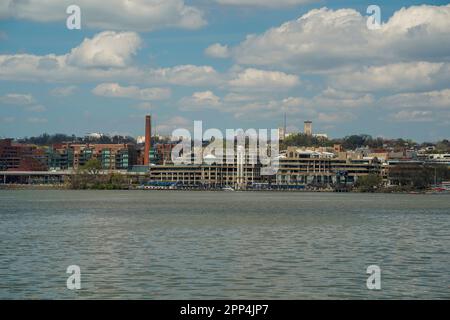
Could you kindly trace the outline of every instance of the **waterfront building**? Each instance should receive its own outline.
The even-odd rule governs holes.
[[[245,189],[250,186],[261,181],[261,164],[257,163],[251,164],[249,160],[250,155],[246,154],[245,161],[238,161],[238,155],[235,153],[233,162],[228,164],[225,154],[221,164],[214,155],[209,154],[203,156],[203,164],[186,164],[178,165],[170,164],[149,166],[150,181],[171,182],[177,182],[184,186],[202,186],[208,188],[215,188],[227,186],[231,186],[240,189]],[[190,155],[191,159],[195,155]]]
[[[12,139],[4,139],[0,141],[0,171],[43,171],[47,170],[45,153],[44,149],[33,145],[23,144],[16,144],[12,142]]]
[[[48,166],[50,170],[76,170],[85,164],[91,159],[96,159],[100,161],[104,170],[127,170],[136,163],[136,150],[134,144],[84,144],[67,143],[63,144],[57,144],[48,149],[47,156]]]
[[[444,153],[440,154],[418,154],[416,159],[424,161],[428,163],[439,164],[446,165],[450,168],[450,153]]]
[[[324,186],[334,184],[352,184],[356,182],[359,177],[371,174],[381,174],[381,163],[375,158],[364,158],[358,157],[354,159],[342,153],[338,157],[334,154],[330,152],[321,152],[293,147],[289,147],[286,153],[279,161],[279,169],[276,175],[276,185],[305,185]]]

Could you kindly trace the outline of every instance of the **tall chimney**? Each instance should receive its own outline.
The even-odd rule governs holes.
[[[150,155],[151,143],[151,116],[149,115],[146,116],[145,131],[145,140],[144,159],[144,165],[148,165],[150,164],[149,153]]]

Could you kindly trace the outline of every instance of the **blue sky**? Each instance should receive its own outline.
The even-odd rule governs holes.
[[[88,132],[142,135],[144,114],[150,113],[154,116],[157,133],[166,134],[179,127],[191,128],[194,120],[203,120],[205,128],[274,128],[281,126],[286,112],[289,132],[300,130],[304,120],[313,120],[313,130],[334,137],[363,133],[375,136],[412,138],[418,141],[431,141],[450,137],[450,6],[447,1],[374,1],[259,0],[167,0],[157,7],[158,0],[137,0],[133,6],[126,6],[125,1],[113,0],[105,9],[103,1],[47,1],[45,5],[36,0],[20,3],[7,0],[0,6],[0,137],[23,137],[47,132],[83,135]],[[67,30],[65,8],[74,2],[81,8],[81,30]],[[382,25],[379,30],[369,30],[366,25],[366,10],[369,4],[376,4],[381,8]]]

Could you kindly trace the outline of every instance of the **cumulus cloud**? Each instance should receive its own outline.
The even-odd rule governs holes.
[[[82,29],[85,25],[90,28],[120,30],[147,31],[167,27],[176,27],[188,29],[196,29],[201,27],[206,24],[202,11],[192,6],[186,5],[183,0],[137,0],[133,1],[123,0],[111,0],[107,2],[99,0],[77,0],[76,4],[81,8],[82,16]],[[0,6],[0,18],[10,17],[41,22],[64,21],[67,17],[66,12],[66,8],[74,2],[70,0],[49,0],[45,1],[35,0],[20,1],[10,0],[3,0]]]
[[[412,110],[414,111],[404,110],[389,115],[389,119],[393,121],[400,122],[428,122],[433,121],[433,113],[430,111]]]
[[[26,110],[32,112],[36,112],[38,113],[46,111],[48,109],[45,106],[41,105],[32,105],[34,106],[30,106],[26,108]]]
[[[214,44],[205,49],[205,54],[208,56],[216,58],[226,58],[230,57],[230,51],[228,47],[229,46],[218,44],[220,43],[215,43],[217,44]]]
[[[141,43],[139,35],[133,32],[127,32],[117,33],[113,31],[106,31],[95,35],[92,39],[87,38],[77,47],[72,49],[66,60],[68,64],[83,67],[125,67],[130,62],[131,56],[135,55]]]
[[[255,90],[259,91],[272,90],[286,90],[296,86],[300,83],[299,77],[295,75],[287,74],[283,72],[271,71],[260,70],[252,68],[248,68],[237,74],[235,78],[229,81],[229,85],[236,90]]]
[[[124,69],[112,68],[108,69],[94,68],[87,69],[77,66],[68,64],[66,60],[67,55],[58,55],[50,54],[41,56],[29,54],[15,54],[11,55],[0,55],[0,79],[4,80],[19,81],[33,81],[56,82],[85,82],[91,80],[98,80],[112,78],[117,79],[127,77],[131,78],[136,75],[137,69],[131,68]]]
[[[448,85],[450,82],[450,63],[434,63],[421,61],[421,62],[398,63],[380,66],[374,66],[366,67],[361,70],[340,73],[330,76],[330,83],[341,88],[350,88],[354,91],[391,91],[424,90],[424,89]]]
[[[287,22],[278,27],[270,29],[261,35],[251,35],[237,47],[232,49],[234,58],[239,64],[277,66],[290,70],[305,70],[310,71],[329,70],[345,66],[384,64],[412,61],[438,61],[443,59],[450,60],[450,38],[447,33],[450,28],[450,5],[442,6],[430,6],[425,5],[405,8],[398,11],[378,30],[368,30],[366,23],[366,18],[353,9],[345,9],[333,10],[325,8],[312,10],[296,20]]]
[[[236,105],[228,111],[233,113],[234,117],[238,119],[253,119],[258,118],[267,119],[271,119],[282,116],[283,114],[288,113],[290,117],[302,114],[309,114],[311,110],[304,108],[305,104],[305,100],[303,98],[295,97],[287,97],[287,98],[276,100],[275,99],[264,101],[257,101],[241,104],[243,105]]]
[[[219,97],[211,91],[204,91],[202,92],[195,92],[190,96],[182,98],[178,103],[181,111],[204,111],[210,109],[225,113],[231,114],[238,119],[254,119],[258,118],[263,119],[270,119],[286,113],[290,114],[290,116],[302,114],[312,114],[311,103],[308,99],[297,97],[288,97],[280,99],[263,99],[259,96],[247,96],[236,93],[229,93],[223,98]]]
[[[187,128],[190,126],[192,126],[192,122],[188,119],[184,117],[178,116],[174,116],[176,117],[171,117],[171,118],[156,125],[156,131],[161,134],[170,134],[175,130],[181,128]]]
[[[442,90],[437,90],[435,91],[423,92],[403,93],[384,97],[380,100],[380,104],[388,108],[413,108],[427,111],[426,110],[435,108],[440,109],[450,109],[450,89],[446,89]]]
[[[121,86],[117,83],[102,83],[94,88],[92,91],[95,95],[107,97],[122,98],[128,98],[140,100],[159,100],[166,99],[170,97],[170,90],[166,88],[146,88],[142,89],[135,86]]]
[[[178,85],[185,85],[198,86],[218,84],[221,81],[220,76],[214,68],[210,66],[181,65],[180,65],[175,67],[153,69],[149,70],[146,76],[147,76],[149,81],[160,81],[166,83]]]
[[[377,101],[372,94],[349,92],[335,89],[330,87],[312,97],[290,96],[282,98],[276,98],[268,96],[248,94],[244,92],[231,92],[222,97],[218,96],[211,91],[196,92],[190,96],[182,98],[178,103],[181,111],[202,111],[210,109],[225,113],[230,113],[237,119],[258,118],[269,119],[279,117],[286,113],[290,116],[305,117],[318,120],[322,122],[332,122],[331,119],[339,118],[339,122],[350,121],[355,119],[354,110],[373,107]]]
[[[346,112],[332,113],[327,113],[319,112],[316,117],[317,121],[323,123],[330,123],[347,122],[352,121],[357,118],[356,117],[353,113]]]
[[[23,81],[65,82],[80,83],[84,83],[87,81],[105,81],[118,80],[138,83],[155,84],[168,84],[188,86],[201,86],[217,84],[221,81],[221,77],[213,67],[206,66],[183,65],[164,68],[153,68],[133,66],[124,67],[98,68],[94,67],[88,68],[67,64],[65,55],[57,56],[53,54],[42,56],[26,54],[18,54],[14,55],[0,55],[0,80]],[[42,68],[43,61],[53,61],[52,67]]]
[[[11,106],[16,106],[26,111],[31,112],[43,112],[47,110],[46,107],[40,104],[37,104],[35,98],[31,94],[11,93],[0,96],[0,108],[2,105]]]
[[[55,88],[50,91],[50,93],[52,96],[59,97],[66,97],[72,95],[77,88],[78,87],[71,85],[73,86],[59,87]]]
[[[91,38],[87,38],[78,46],[72,49],[70,53],[61,55],[49,54],[40,56],[31,54],[22,54],[0,55],[0,79],[6,80],[45,81],[57,81],[74,80],[83,81],[118,76],[130,76],[135,75],[133,68],[129,66],[131,58],[136,52],[140,45],[141,40],[137,34],[130,32],[118,33],[111,31],[106,31],[98,34]]]
[[[179,101],[180,109],[186,111],[210,109],[218,108],[223,106],[221,99],[217,96],[211,91],[204,91],[202,92],[193,92],[192,96],[183,98]]]
[[[11,105],[25,106],[28,105],[33,104],[35,101],[32,95],[30,94],[10,93],[0,96],[0,104]]]
[[[153,68],[137,66],[131,61],[133,56],[140,47],[141,41],[138,35],[132,32],[119,33],[110,31],[106,31],[84,40],[80,45],[72,49],[69,53],[61,55],[49,54],[45,55],[19,54],[0,55],[0,80],[24,81],[66,82],[107,81],[116,80],[149,84],[167,84],[193,86],[200,86],[216,84],[222,81],[221,77],[213,67],[209,66],[182,65],[164,68]]]
[[[265,7],[276,8],[281,7],[292,6],[309,3],[313,1],[311,0],[215,0],[216,2],[224,5],[245,6],[254,6]]]
[[[332,88],[328,88],[308,101],[311,107],[332,109],[333,108],[337,109],[371,107],[375,100],[374,96],[372,94],[348,92]]]

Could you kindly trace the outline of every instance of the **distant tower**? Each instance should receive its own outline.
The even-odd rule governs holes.
[[[312,121],[304,121],[304,134],[310,136],[312,135]]]
[[[278,137],[280,141],[283,141],[286,137],[286,113],[284,113],[284,122],[283,127],[279,127],[278,130]]]
[[[245,157],[245,148],[242,146],[237,146],[237,168],[236,187],[237,189],[241,189],[244,187],[245,181],[244,173]]]
[[[145,120],[145,139],[144,158],[144,165],[148,165],[150,164],[149,157],[150,159],[151,141],[151,116],[149,115],[147,115]]]

